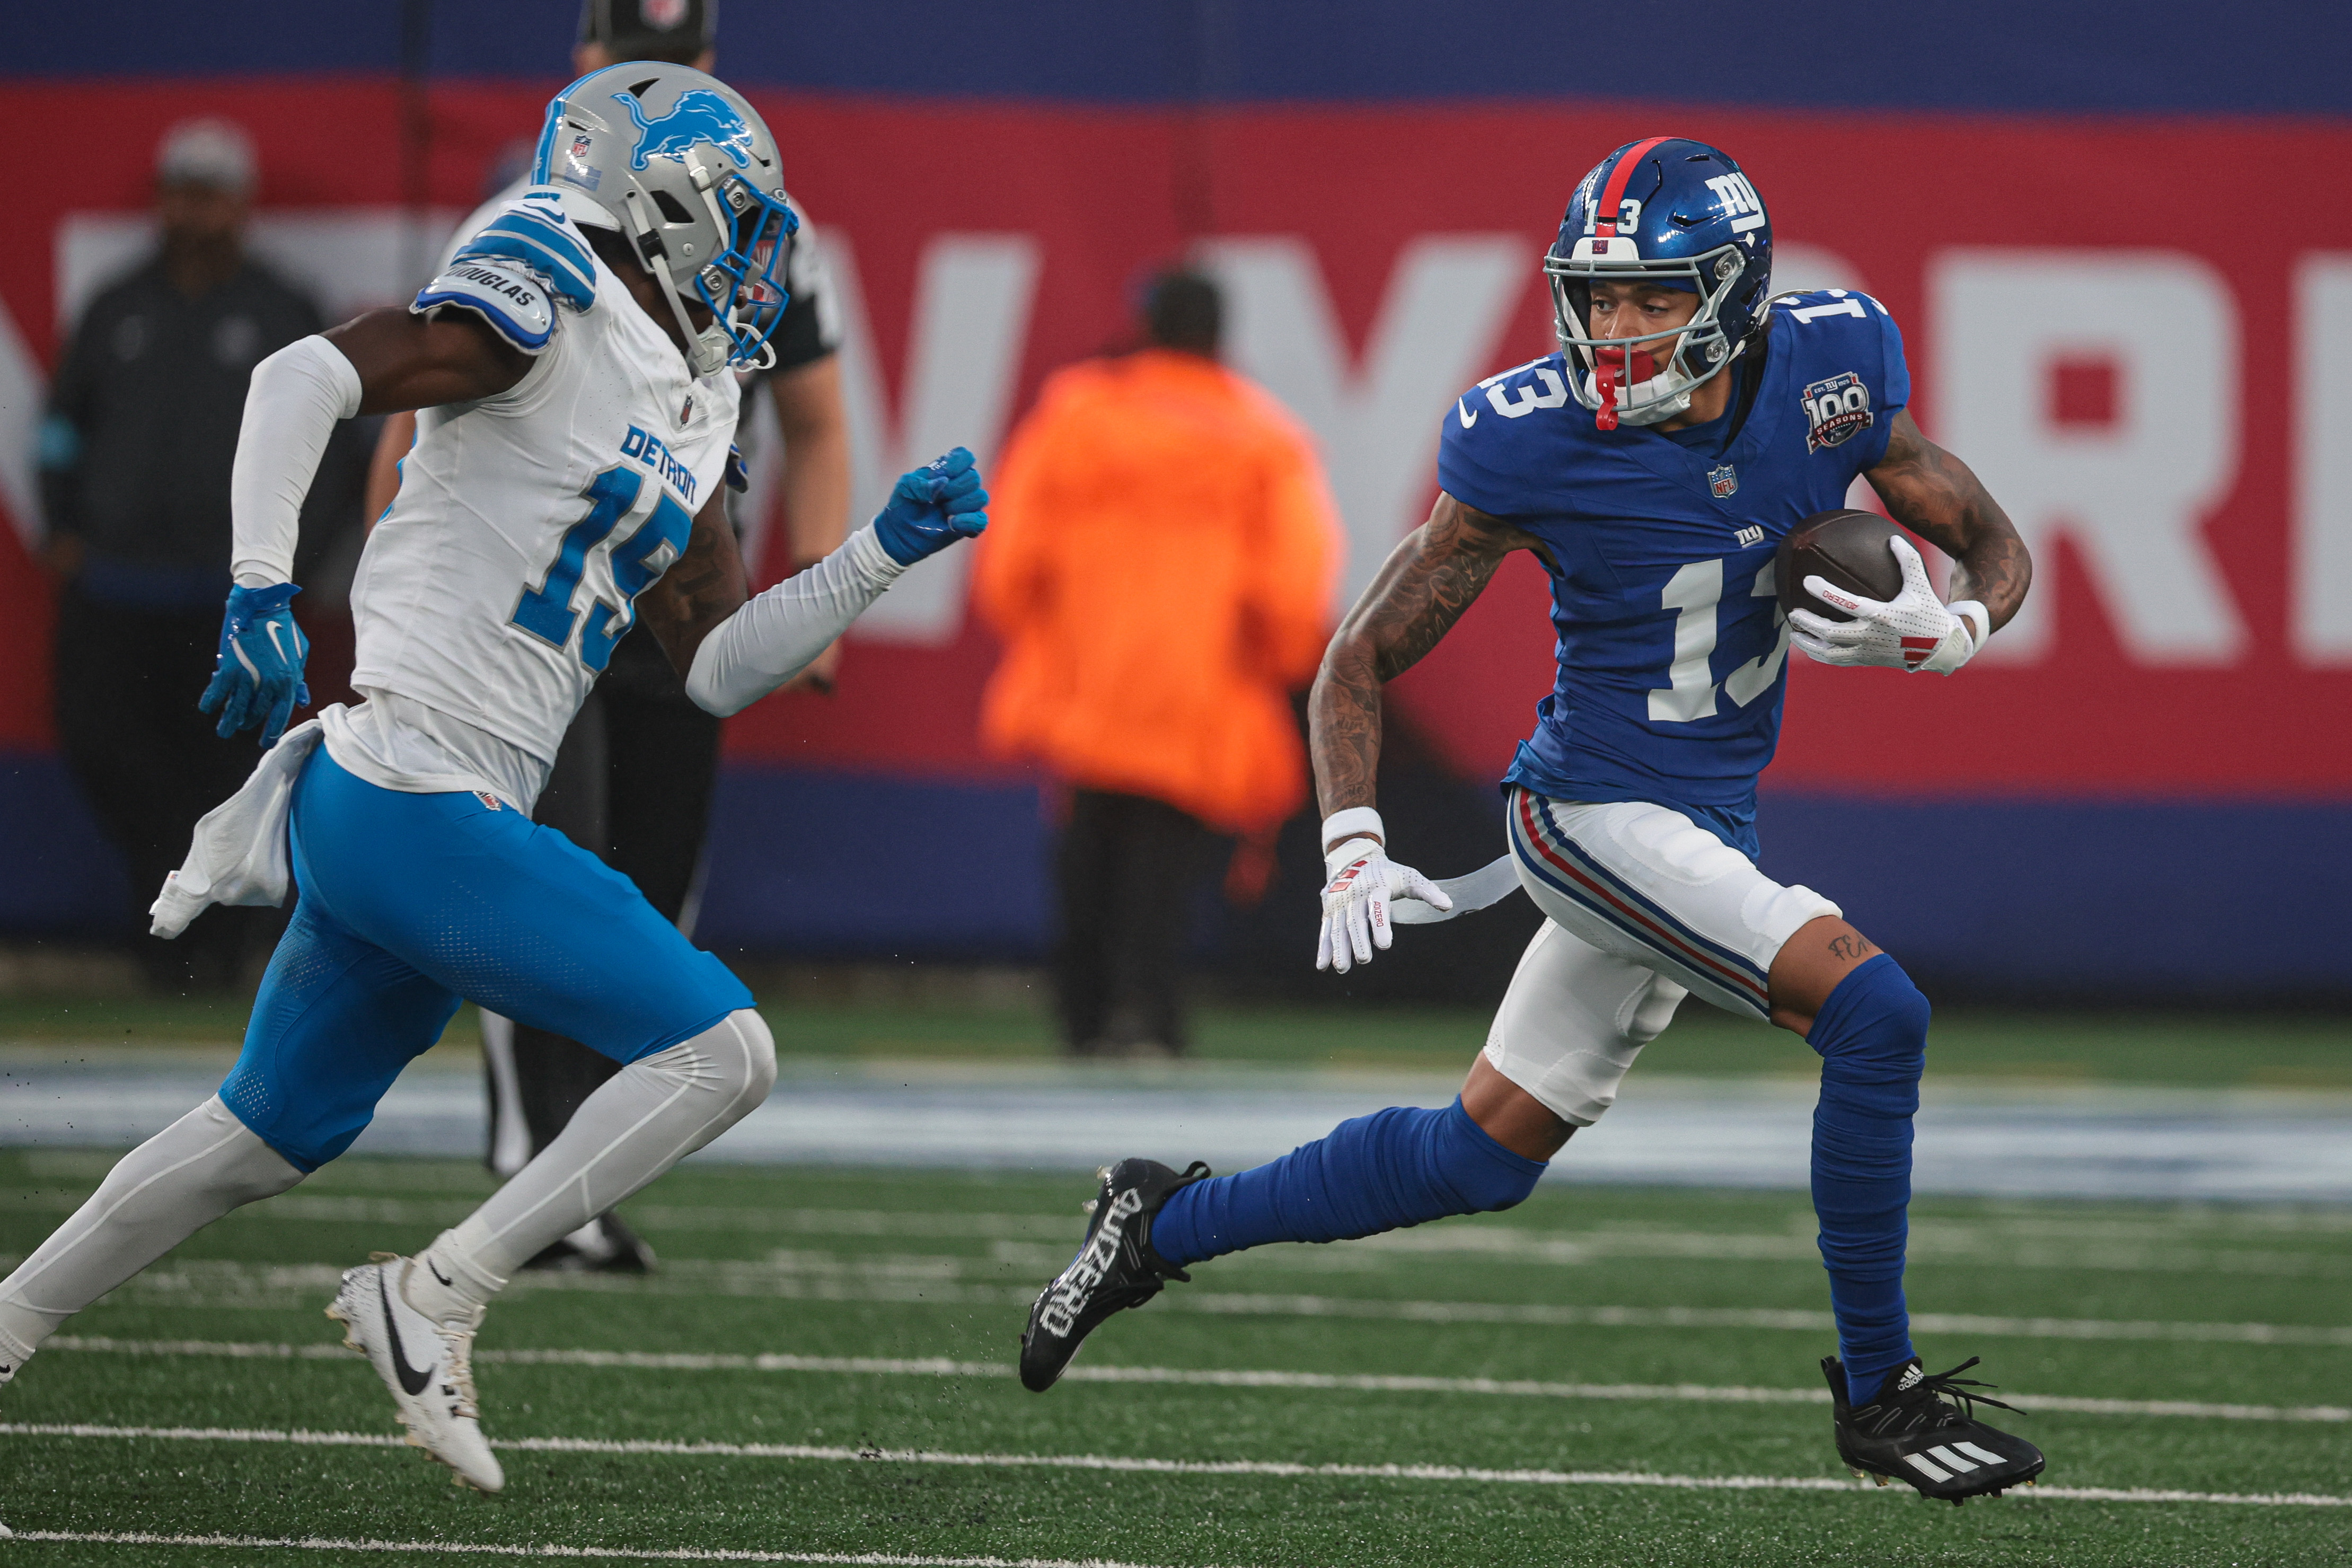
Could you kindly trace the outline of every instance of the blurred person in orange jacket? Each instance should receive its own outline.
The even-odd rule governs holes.
[[[1056,981],[1066,1042],[1073,1054],[1180,1054],[1186,1041],[1181,984],[1192,895],[1213,834],[1264,839],[1306,799],[1305,752],[1288,695],[1313,677],[1330,626],[1342,535],[1311,439],[1270,394],[1217,362],[1223,311],[1217,286],[1193,272],[1170,271],[1153,280],[1143,309],[1144,348],[1059,371],[1010,439],[998,473],[993,524],[976,564],[977,605],[1007,645],[985,697],[982,734],[992,751],[1038,759],[1072,787],[1070,816],[1057,857],[1064,931]]]

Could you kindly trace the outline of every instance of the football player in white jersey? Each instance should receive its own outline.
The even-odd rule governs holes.
[[[290,864],[299,898],[257,999],[241,1058],[217,1095],[123,1159],[89,1201],[0,1285],[0,1384],[69,1317],[228,1209],[286,1190],[349,1147],[403,1066],[436,1041],[461,999],[583,1042],[623,1064],[546,1149],[478,1211],[413,1259],[383,1255],[347,1272],[331,1312],[381,1374],[414,1441],[474,1487],[496,1492],[504,1476],[481,1433],[469,1352],[487,1304],[524,1260],[641,1187],[761,1104],[774,1081],[773,1043],[741,982],[660,917],[628,880],[528,816],[568,724],[618,640],[641,615],[706,710],[730,714],[790,680],[909,564],[986,527],[980,478],[962,448],[902,478],[884,511],[820,564],[751,599],[721,502],[738,406],[731,367],[759,365],[786,300],[778,268],[792,218],[771,133],[741,97],[692,68],[636,62],[590,73],[551,102],[530,188],[404,310],[381,310],[281,350],[255,371],[233,477],[236,564],[217,676],[203,700],[226,735],[258,724],[268,753],[247,786],[208,817],[154,912],[168,935],[210,901],[278,901]],[[394,409],[424,410],[397,499],[369,541],[353,592],[360,707],[335,707],[279,739],[299,692],[304,645],[287,609],[299,504],[338,419]]]

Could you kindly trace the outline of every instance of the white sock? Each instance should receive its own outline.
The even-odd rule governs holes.
[[[236,1207],[291,1189],[304,1175],[242,1124],[215,1095],[122,1158],[89,1200],[4,1281],[0,1281],[0,1360],[28,1357],[63,1321],[143,1268],[199,1229]]]
[[[488,1302],[522,1263],[643,1188],[683,1157],[708,1143],[763,1102],[774,1082],[773,1038],[757,1012],[741,1008],[695,1037],[625,1066],[583,1102],[557,1138],[463,1223],[437,1237],[419,1260],[432,1266],[413,1272],[406,1293],[413,1307],[437,1318]]]

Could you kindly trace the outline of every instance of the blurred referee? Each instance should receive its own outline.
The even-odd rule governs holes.
[[[722,722],[693,704],[660,647],[641,627],[625,636],[566,736],[533,816],[631,878],[656,909],[691,933]],[[804,220],[788,264],[789,308],[773,338],[777,363],[760,378],[768,397],[746,396],[740,442],[748,454],[761,437],[754,410],[772,404],[783,454],[782,488],[795,571],[824,557],[845,539],[850,501],[849,456],[837,362],[839,307]],[[482,1037],[491,1110],[488,1163],[499,1175],[510,1174],[557,1136],[582,1101],[618,1068],[616,1063],[573,1041],[485,1013]],[[627,59],[655,60],[714,69],[716,0],[585,0],[572,63],[580,75]],[[654,1267],[652,1250],[614,1214],[607,1214],[530,1261],[530,1268],[643,1271]],[[414,415],[388,417],[370,478],[369,516],[380,516],[399,488],[397,464],[415,440]],[[449,243],[452,251],[526,187],[528,174],[470,215]],[[836,644],[795,684],[829,693],[840,652]]]

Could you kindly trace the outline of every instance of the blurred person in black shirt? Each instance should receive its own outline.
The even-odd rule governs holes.
[[[257,169],[250,141],[234,123],[206,119],[175,126],[159,147],[155,200],[161,239],[150,258],[92,298],[74,329],[53,383],[39,440],[40,486],[47,530],[43,559],[60,579],[53,683],[57,727],[65,760],[130,876],[132,912],[143,934],[147,907],[187,850],[195,820],[241,785],[256,762],[252,739],[222,740],[195,701],[211,678],[230,574],[230,476],[251,368],[265,356],[323,326],[313,301],[246,254],[243,236]],[[166,991],[229,988],[281,917],[275,910],[225,909],[174,943],[138,935],[139,955],[152,983]],[[344,486],[324,472],[309,510],[355,499],[356,471]]]
[[[721,721],[691,702],[668,658],[641,626],[625,635],[566,735],[533,816],[629,877],[657,910],[690,933],[721,740]],[[803,208],[803,222],[788,260],[789,307],[772,339],[777,361],[761,375],[769,398],[745,398],[745,414],[768,403],[775,408],[775,430],[743,429],[742,446],[781,438],[784,453],[782,482],[794,570],[820,560],[846,539],[852,480],[838,363],[839,310]],[[482,1037],[491,1109],[488,1161],[494,1172],[510,1174],[557,1136],[582,1102],[618,1068],[614,1061],[576,1042],[486,1013]],[[710,71],[716,64],[714,7],[705,0],[585,0],[572,66],[581,76],[625,59],[661,60]],[[615,1215],[607,1214],[533,1260],[531,1267],[627,1270],[651,1268],[653,1253]],[[399,489],[398,462],[415,441],[414,415],[386,418],[368,479],[367,516],[379,516]],[[527,188],[528,174],[498,190],[457,228],[451,251]],[[829,693],[840,654],[836,644],[793,684]]]

